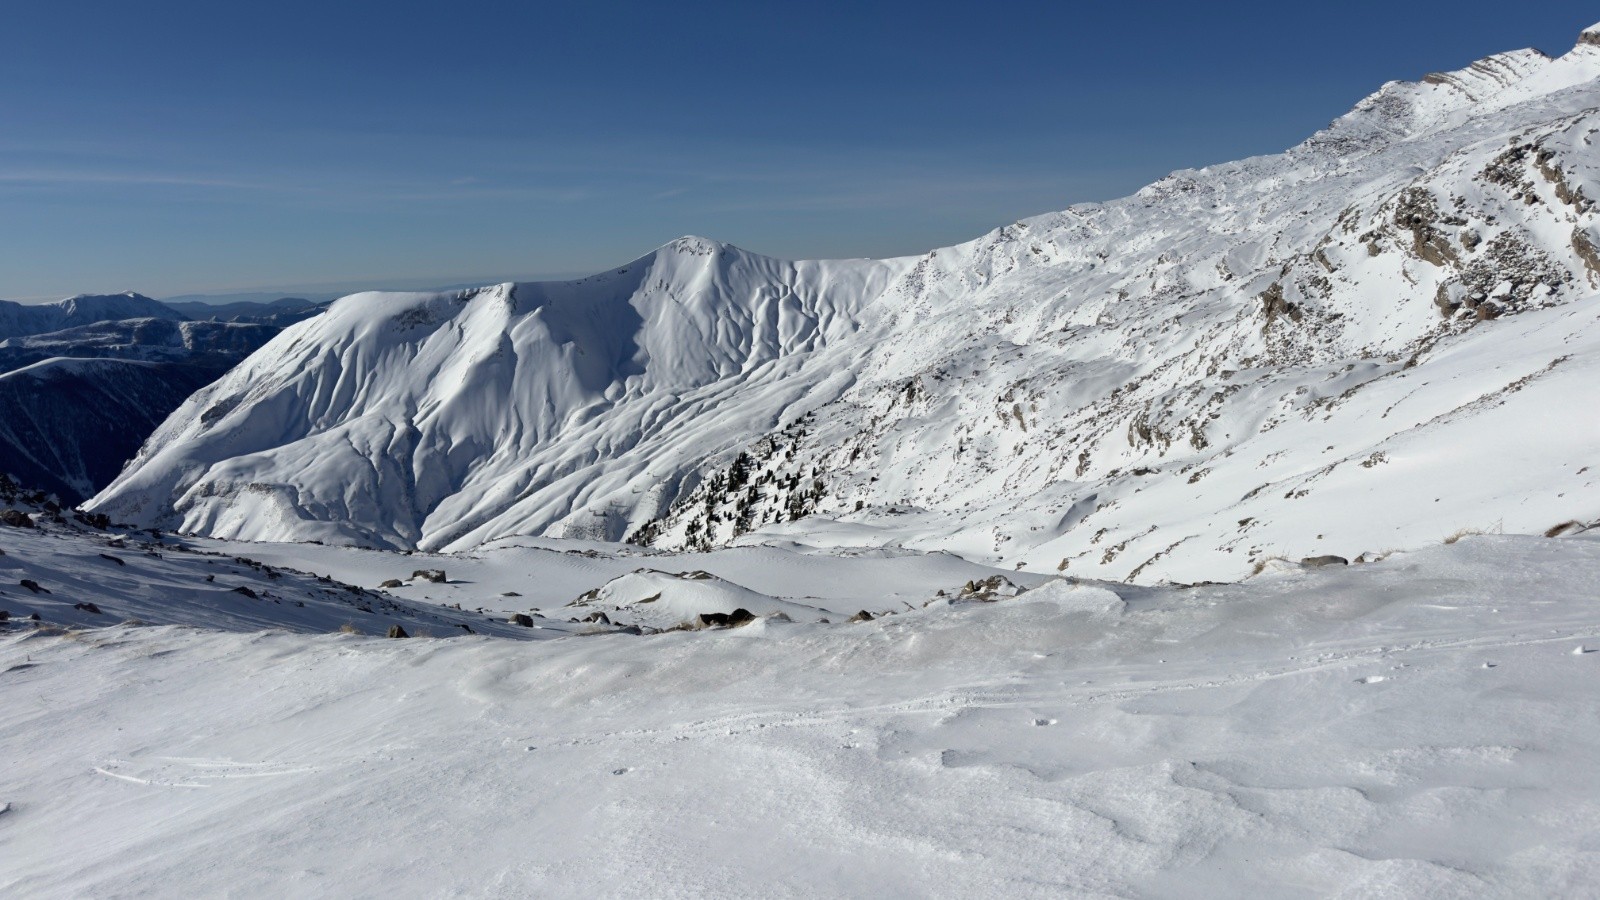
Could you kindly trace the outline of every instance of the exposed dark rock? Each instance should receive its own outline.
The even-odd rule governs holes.
[[[411,579],[419,579],[435,583],[445,583],[447,579],[445,571],[441,569],[425,569],[413,571]]]
[[[74,609],[83,611],[91,614],[98,615],[102,614],[102,610],[95,604],[91,602],[74,603]]]
[[[392,639],[409,638],[410,636],[400,624],[395,624],[390,626],[387,632],[387,637]]]
[[[398,588],[403,586],[403,582],[398,579],[389,579],[382,582],[379,586],[380,588],[387,589]]]
[[[259,599],[259,595],[252,589],[246,586],[240,586],[233,588],[233,591],[253,599]]]
[[[0,523],[13,527],[26,528],[31,528],[35,527],[31,518],[20,510],[12,509],[0,510]]]
[[[507,621],[511,624],[529,628],[533,627],[533,620],[529,615],[522,613],[517,613],[510,616]]]
[[[125,562],[121,559],[115,556],[108,554],[102,553],[98,555],[103,559],[113,562],[120,566],[124,566]]]
[[[852,623],[865,622],[871,621],[875,618],[873,614],[865,610],[862,610],[850,617],[848,621]]]
[[[21,579],[19,584],[23,587],[34,593],[50,593],[50,591],[41,587],[36,581],[29,579]]]
[[[703,613],[698,616],[698,620],[701,627],[735,627],[743,625],[755,620],[755,616],[744,608],[739,608],[730,613]]]

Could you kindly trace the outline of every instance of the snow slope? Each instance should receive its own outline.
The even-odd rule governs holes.
[[[740,629],[637,637],[615,634],[521,643],[478,637],[419,640],[123,626],[65,633],[14,627],[0,634],[0,859],[0,893],[18,896],[1058,896],[1586,896],[1599,881],[1600,705],[1592,688],[1600,649],[1600,540],[1485,536],[1346,569],[1269,573],[1244,584],[1177,589],[1054,582],[1010,600],[940,605],[860,624],[760,623]]]
[[[151,625],[178,625],[210,631],[252,632],[271,630],[316,634],[345,631],[382,636],[394,624],[414,635],[487,634],[504,638],[547,637],[576,630],[555,621],[536,631],[508,624],[503,617],[401,599],[290,565],[274,565],[242,555],[241,548],[197,549],[142,533],[95,529],[71,522],[51,523],[49,514],[35,512],[36,528],[0,527],[0,608],[15,628],[98,628],[129,622]]]
[[[262,346],[281,329],[270,325],[212,321],[180,321],[158,317],[97,322],[45,333],[10,338],[0,341],[0,366],[10,369],[51,356],[100,357],[152,360],[182,360],[207,353],[231,360],[240,359]]]
[[[288,331],[175,413],[93,506],[119,519],[223,537],[459,550],[514,535],[638,541],[681,550],[766,542],[937,548],[996,564],[1144,582],[1236,578],[1273,555],[1355,554],[1433,542],[1462,528],[1538,533],[1564,520],[1600,518],[1600,474],[1588,467],[1600,449],[1600,346],[1600,162],[1600,46],[1593,30],[1561,58],[1518,50],[1413,83],[1392,82],[1289,152],[1175,174],[1121,201],[1083,205],[1009,225],[967,244],[897,261],[783,262],[699,238],[684,238],[622,268],[578,282],[508,285],[450,294],[358,294]]]
[[[68,504],[80,501],[110,482],[144,439],[183,400],[217,376],[219,367],[113,359],[50,358],[0,375],[0,470],[28,485],[55,494]]]

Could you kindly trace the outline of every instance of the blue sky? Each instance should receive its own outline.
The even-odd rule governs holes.
[[[34,299],[130,288],[157,296],[207,291],[416,285],[583,273],[629,260],[682,233],[703,234],[776,256],[898,256],[964,240],[1019,217],[1128,193],[1173,169],[1284,150],[1387,81],[1461,66],[1489,53],[1531,45],[1560,54],[1600,12],[1582,2],[1265,4],[883,3],[585,3],[73,3],[8,3],[0,99],[0,297]]]

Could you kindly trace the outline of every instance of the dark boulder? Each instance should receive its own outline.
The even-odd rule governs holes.
[[[534,623],[529,615],[522,613],[516,613],[509,617],[508,621],[510,624],[532,628]]]
[[[861,610],[850,618],[848,621],[854,623],[871,621],[875,618],[873,614],[865,610]]]
[[[22,528],[34,528],[35,526],[31,518],[20,510],[12,509],[0,510],[0,522],[8,526]]]
[[[440,569],[425,569],[421,570],[415,570],[412,574],[411,579],[419,579],[435,583],[445,583],[447,579],[445,571]]]
[[[50,593],[50,591],[41,587],[36,581],[29,579],[20,579],[19,585],[34,593]]]
[[[392,639],[409,638],[410,636],[401,625],[396,624],[390,626],[387,633],[387,637]]]
[[[102,614],[102,610],[95,604],[91,602],[74,603],[74,609],[83,611],[91,614],[98,615]]]

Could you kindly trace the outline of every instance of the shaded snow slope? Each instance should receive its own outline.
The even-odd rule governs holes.
[[[412,635],[427,634],[440,637],[468,633],[510,638],[546,637],[572,630],[552,622],[547,630],[535,631],[507,624],[504,618],[403,599],[305,570],[303,566],[265,563],[237,552],[248,548],[199,549],[139,532],[91,529],[70,523],[50,524],[48,514],[36,514],[37,528],[0,527],[0,609],[14,628],[97,628],[130,621],[151,625],[180,625],[211,630],[255,632],[268,629],[305,633],[326,633],[344,630],[383,637],[391,625],[399,625]]]
[[[99,357],[153,360],[181,360],[204,354],[213,354],[233,361],[242,358],[262,346],[281,329],[272,325],[208,321],[178,321],[171,319],[142,318],[98,322],[50,332],[0,340],[0,367],[11,369],[52,356]]]
[[[759,624],[725,631],[511,643],[479,637],[399,641],[340,636],[117,627],[66,634],[0,632],[0,856],[0,893],[32,897],[176,895],[765,896],[1577,896],[1600,881],[1597,670],[1600,642],[1600,543],[1584,538],[1472,537],[1370,565],[1262,576],[1246,584],[1184,589],[1055,584],[1004,601],[930,608],[856,625]]]
[[[1020,221],[967,244],[897,261],[778,262],[703,239],[683,239],[626,267],[585,280],[435,295],[356,295],[283,335],[177,412],[94,506],[118,518],[225,537],[461,550],[520,533],[697,549],[764,541],[947,549],[984,562],[1145,582],[1237,577],[1272,555],[1355,554],[1432,542],[1463,528],[1536,533],[1564,520],[1600,518],[1600,422],[1584,411],[1599,408],[1600,199],[1600,46],[1587,39],[1559,59],[1521,50],[1412,83],[1390,83],[1323,131],[1286,153],[1174,174],[1128,198]]]
[[[197,389],[214,379],[222,367],[109,359],[50,358],[0,375],[0,470],[35,488],[53,493],[69,504],[79,502],[110,482],[148,434]]]

